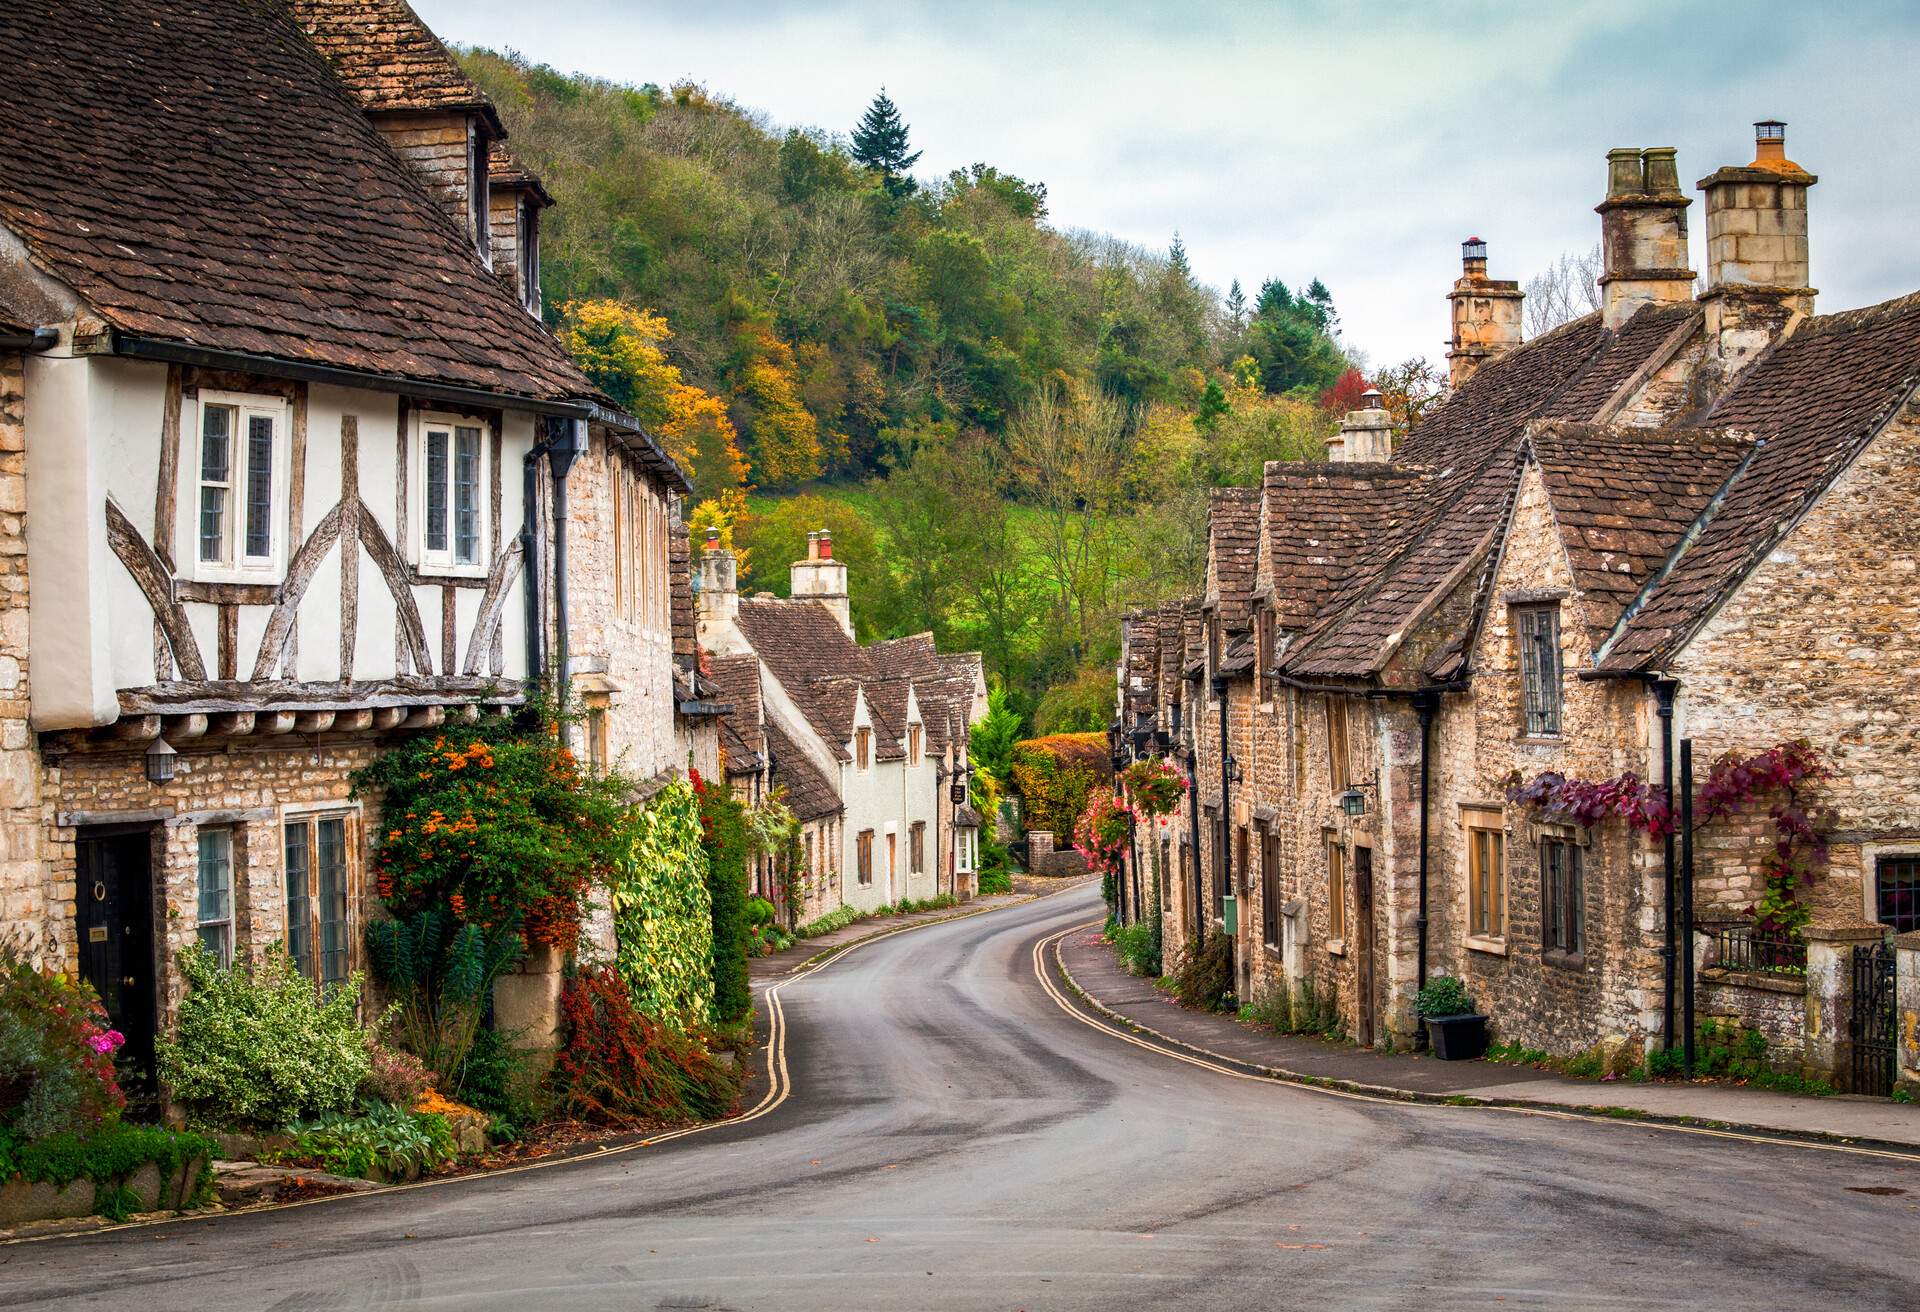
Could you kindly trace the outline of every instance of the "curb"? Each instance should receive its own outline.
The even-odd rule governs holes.
[[[763,977],[763,981],[784,978],[826,961],[853,947],[902,932],[1010,909],[1067,893],[1090,881],[1076,880],[1073,884],[1046,892],[1020,895],[1016,900],[992,906],[959,911],[954,914],[887,927],[828,948],[796,962],[776,975]]]
[[[1608,1122],[1627,1122],[1754,1138],[1784,1145],[1850,1150],[1920,1162],[1920,1145],[1817,1131],[1795,1131],[1743,1122],[1653,1112],[1606,1105],[1438,1093],[1306,1073],[1226,1055],[1151,1028],[1105,1004],[1079,984],[1065,964],[1060,940],[1053,943],[1054,966],[1067,989],[1088,1007],[1133,1032],[1237,1070],[1279,1082],[1384,1101],[1415,1105],[1485,1108]],[[1075,929],[1093,928],[1096,921]]]

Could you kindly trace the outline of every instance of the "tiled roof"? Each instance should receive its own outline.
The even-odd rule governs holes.
[[[490,183],[494,186],[530,190],[544,207],[554,204],[539,177],[524,165],[500,139],[490,143],[488,171]]]
[[[1212,490],[1209,508],[1209,558],[1222,626],[1227,633],[1243,632],[1251,626],[1252,595],[1256,572],[1260,515],[1260,493],[1258,489],[1227,487]]]
[[[491,102],[463,72],[455,58],[403,0],[290,0],[297,21],[361,105],[369,111],[480,111],[492,120],[495,132],[500,131]]]
[[[1920,379],[1920,293],[1874,306],[1812,319],[1748,368],[1706,417],[1713,427],[1750,433],[1764,442],[1687,546],[1630,615],[1604,655],[1602,664],[1613,669],[1659,668],[1858,453]]]
[[[729,773],[752,773],[758,769],[765,742],[762,718],[760,664],[757,655],[744,655],[707,658],[708,676],[718,691],[718,699],[733,706],[733,710],[721,719],[722,742],[726,748]]]
[[[1628,383],[1640,369],[1657,355],[1661,347],[1684,326],[1697,333],[1704,314],[1696,304],[1690,302],[1673,305],[1644,307],[1615,333],[1602,338],[1597,352],[1575,380],[1541,409],[1539,417],[1584,422],[1595,417],[1623,384]]]
[[[689,531],[685,521],[676,514],[670,523],[668,545],[671,644],[675,664],[684,669],[694,668],[698,660],[697,615],[691,575]]]
[[[1715,431],[1544,424],[1532,428],[1530,438],[1575,583],[1585,597],[1583,619],[1596,646],[1671,552],[1689,526],[1753,448],[1752,441]]]
[[[118,332],[197,346],[541,398],[593,394],[554,339],[482,265],[462,232],[430,197],[344,89],[283,5],[241,0],[17,0],[0,8],[0,221],[21,237],[34,264],[69,286]]]
[[[769,721],[765,729],[767,750],[773,761],[772,786],[777,790],[783,790],[786,803],[801,821],[813,821],[842,812],[843,805],[835,788],[776,723]]]
[[[840,760],[852,759],[846,744],[851,738],[856,686],[866,669],[863,653],[841,627],[834,615],[818,602],[765,598],[743,598],[739,604],[739,624],[750,645],[791,697],[817,733],[833,748]]]
[[[1356,462],[1306,465],[1276,461],[1266,465],[1265,484],[1271,581],[1270,594],[1277,626],[1284,632],[1305,628],[1338,584],[1362,563],[1369,547],[1382,534],[1395,534],[1413,504],[1403,495],[1412,482],[1423,477],[1422,471],[1385,464]]]
[[[1395,451],[1395,463],[1429,466],[1440,471],[1477,466],[1493,453],[1516,443],[1527,420],[1542,412],[1590,361],[1606,337],[1597,312],[1564,325],[1487,362],[1443,404],[1431,410]]]
[[[1204,670],[1206,652],[1206,636],[1203,603],[1197,598],[1188,598],[1184,604],[1181,627],[1183,660],[1181,669],[1183,677],[1190,677]]]
[[[1128,616],[1123,623],[1123,658],[1125,663],[1121,670],[1123,684],[1122,695],[1129,727],[1142,715],[1152,715],[1155,710],[1160,661],[1159,640],[1159,611],[1150,610]]]
[[[1182,694],[1181,683],[1184,652],[1183,616],[1186,602],[1176,599],[1161,603],[1158,616],[1159,688],[1159,700],[1169,704],[1180,699]]]

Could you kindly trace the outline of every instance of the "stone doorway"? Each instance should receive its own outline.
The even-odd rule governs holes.
[[[157,982],[154,931],[153,843],[151,830],[143,826],[81,829],[77,838],[76,925],[81,975],[98,993],[112,1024],[126,1039],[117,1063],[129,1097],[152,1096],[154,1085],[154,1056],[157,1021]]]

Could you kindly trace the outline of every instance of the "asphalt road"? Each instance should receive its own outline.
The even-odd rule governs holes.
[[[310,1206],[0,1248],[0,1306],[127,1309],[604,1308],[612,1309],[1558,1307],[1915,1308],[1920,1302],[1920,1165],[1670,1133],[1641,1125],[1548,1120],[1466,1109],[1382,1105],[1214,1074],[1129,1045],[1072,1020],[1036,984],[1031,948],[1040,937],[1097,913],[1091,886],[1057,898],[876,941],[781,989],[791,1096],[756,1121],[593,1162]]]

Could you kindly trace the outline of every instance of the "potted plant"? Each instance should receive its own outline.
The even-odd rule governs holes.
[[[1460,979],[1442,974],[1433,978],[1418,992],[1414,1008],[1425,1024],[1435,1056],[1442,1060],[1472,1060],[1484,1056],[1488,1046],[1487,1017],[1477,1013],[1473,1001]]]

